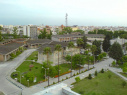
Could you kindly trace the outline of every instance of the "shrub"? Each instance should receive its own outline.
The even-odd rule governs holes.
[[[75,76],[75,73],[72,75]]]
[[[80,72],[83,73],[83,71]]]
[[[84,72],[86,72],[88,70],[86,69]]]
[[[111,78],[111,74],[109,74],[108,76],[109,80]]]
[[[77,76],[79,74],[77,71]]]
[[[92,79],[92,75],[90,74],[89,73],[88,79]]]
[[[35,69],[38,69],[38,67],[35,67]]]
[[[56,84],[54,81],[53,84]]]
[[[75,79],[77,83],[78,82],[80,81],[80,77],[76,77]]]
[[[61,80],[64,81],[64,79]]]
[[[102,67],[101,73],[104,73],[104,69]]]
[[[127,86],[126,85],[126,81],[123,81],[122,84],[123,87]]]
[[[116,62],[114,60],[112,63],[112,66],[115,66],[116,64]]]
[[[67,79],[68,79],[67,75],[66,78]]]
[[[97,71],[95,71],[95,76],[97,76]]]

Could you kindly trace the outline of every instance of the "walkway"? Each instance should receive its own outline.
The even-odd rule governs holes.
[[[21,92],[21,89],[16,86],[10,82],[5,78],[8,76],[5,76],[9,73],[10,73],[16,68],[24,61],[26,57],[30,55],[34,50],[35,52],[35,49],[30,49],[25,51],[17,57],[11,61],[4,62],[0,62],[0,90],[6,94],[7,95],[19,95],[17,94]]]

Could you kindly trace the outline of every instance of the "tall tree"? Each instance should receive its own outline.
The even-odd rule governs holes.
[[[123,55],[123,52],[121,46],[118,42],[114,42],[114,43],[110,48],[109,52],[109,56],[117,61],[121,59]]]
[[[84,43],[83,42],[83,47],[85,50],[87,43],[87,37],[86,36],[82,36],[84,37],[82,38]]]
[[[84,41],[83,43],[83,39],[79,38],[80,39],[76,39],[78,40],[76,41],[78,46],[81,47],[83,47]]]
[[[88,49],[88,52],[91,47],[91,45],[90,44],[86,44],[86,49]]]
[[[18,30],[17,27],[13,27],[13,38],[16,39],[17,38],[17,34]]]
[[[81,65],[84,65],[84,61],[85,59],[83,55],[79,54],[75,54],[72,58],[72,65],[75,70],[78,65],[79,69],[79,73],[80,73],[80,69]]]
[[[100,41],[95,40],[93,43],[93,45],[96,45],[97,49],[94,54],[95,54],[95,56],[99,55],[101,53],[101,49],[100,48],[101,44]]]
[[[45,39],[46,37],[46,32],[47,34],[46,29],[45,27],[42,32],[42,29],[40,32],[42,33],[37,37],[40,39]]]
[[[3,40],[1,32],[2,28],[0,25],[0,42]]]
[[[93,65],[94,63],[95,65],[95,55],[94,54],[97,49],[96,45],[92,45],[91,50],[93,55],[94,61]]]
[[[59,44],[58,44],[55,46],[55,50],[58,51],[58,84],[59,82],[59,53],[62,49],[61,45]]]
[[[108,51],[111,45],[110,44],[110,35],[106,35],[106,36],[103,42],[102,47],[103,45],[103,49],[105,52],[109,52]]]
[[[73,42],[69,42],[68,44],[68,48],[72,49],[71,50],[71,70],[70,77],[72,77],[72,51],[73,53],[72,48],[74,48],[74,43]]]
[[[49,54],[51,54],[51,48],[49,47],[45,47],[43,50],[43,54],[47,55],[47,64],[49,69],[49,62],[48,64],[49,60],[48,57],[49,59]],[[48,72],[48,87],[49,85],[49,70]]]

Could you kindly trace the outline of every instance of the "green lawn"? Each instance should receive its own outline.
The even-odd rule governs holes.
[[[25,75],[30,74],[31,74],[35,77],[37,77],[37,82],[35,83],[30,83],[30,86],[35,84],[39,82],[40,81],[44,80],[44,72],[41,72],[42,68],[42,65],[38,63],[34,63],[32,64],[32,61],[25,61],[15,70],[18,72],[13,72],[11,76],[13,78],[18,78],[18,81],[20,81],[20,75],[18,71],[20,71],[22,75],[23,76],[25,76],[21,78],[22,84],[28,86],[28,82],[26,80]],[[17,77],[13,77],[13,73],[14,75],[16,73],[19,75]],[[31,71],[29,65],[30,65],[31,63],[34,67],[31,68]]]
[[[61,69],[60,74],[62,74],[66,72],[68,72],[71,67],[71,65],[66,63],[62,64],[60,64]]]
[[[82,95],[127,95],[127,87],[126,85],[123,89],[122,84],[123,80],[119,77],[117,76],[113,73],[109,71],[104,73],[99,73],[98,76],[93,79],[90,80],[86,78],[77,83],[74,84],[74,88],[72,90],[76,92],[81,94]],[[108,75],[111,74],[111,79],[108,78]]]
[[[120,74],[126,77],[127,77],[127,74],[122,72],[120,72]]]
[[[38,51],[34,51],[30,56],[25,59],[28,60],[37,60],[38,59],[37,54],[38,56]]]

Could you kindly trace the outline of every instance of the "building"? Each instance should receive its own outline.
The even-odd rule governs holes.
[[[10,59],[12,57],[10,56],[13,52],[13,54],[17,54],[15,53],[19,50],[19,46],[20,47],[24,48],[25,46],[26,41],[24,40],[22,40],[18,39],[20,40],[9,40],[2,42],[0,42],[0,61],[6,61]]]
[[[62,49],[59,53],[59,62],[60,64],[66,62],[64,58],[65,58],[65,56],[69,55],[73,54],[72,55],[80,53],[80,49],[76,47],[74,48],[69,48],[67,47],[68,43],[64,42],[58,42],[52,41],[51,43],[42,45],[38,50],[38,62],[42,64],[43,62],[47,61],[47,55],[43,54],[43,51],[45,47],[50,47],[51,49],[52,54],[50,55],[49,56],[50,61],[53,62],[53,65],[57,65],[58,63],[58,51],[55,50],[55,46],[58,44],[60,44],[62,47]]]
[[[102,34],[87,34],[83,35],[79,34],[66,34],[64,35],[53,35],[52,38],[53,41],[64,42],[76,41],[78,39],[84,37],[82,36],[86,36],[89,41],[94,41],[96,38],[96,40],[100,40],[103,41],[105,36]]]
[[[32,95],[81,95],[71,90],[67,85],[68,84],[63,83],[59,83],[61,84],[54,85],[47,88],[42,91],[38,92]]]

